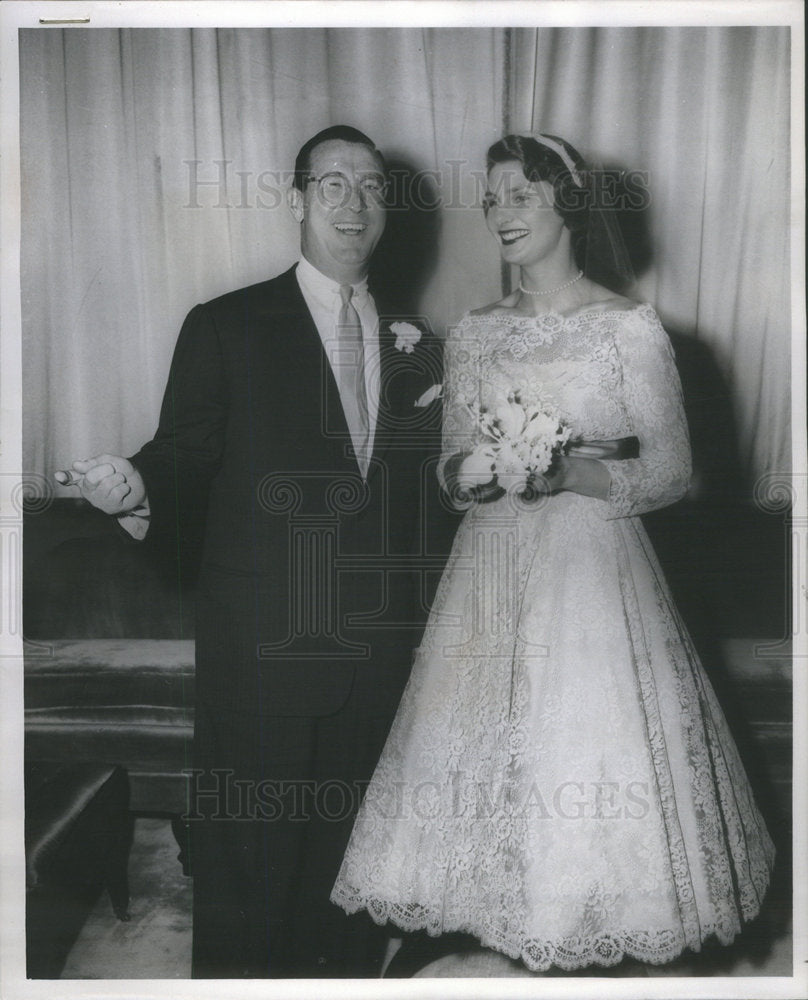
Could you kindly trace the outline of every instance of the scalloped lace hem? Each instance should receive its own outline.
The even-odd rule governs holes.
[[[706,924],[702,926],[699,939],[689,941],[680,930],[640,931],[615,931],[584,938],[571,937],[543,940],[500,934],[493,928],[483,928],[470,922],[458,921],[447,922],[435,911],[416,904],[405,905],[377,900],[360,899],[336,888],[330,899],[350,914],[365,908],[376,924],[383,925],[389,922],[406,932],[424,930],[434,938],[444,933],[463,932],[476,937],[484,947],[497,951],[512,959],[519,960],[532,972],[544,972],[554,966],[566,972],[592,966],[613,967],[626,958],[653,965],[662,965],[673,961],[687,949],[698,952],[703,942],[714,935],[721,945],[730,945],[741,930],[740,921],[727,925]],[[746,922],[757,915],[758,909],[743,916]]]

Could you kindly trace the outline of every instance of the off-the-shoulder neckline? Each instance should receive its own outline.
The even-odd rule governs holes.
[[[474,315],[471,311],[465,314],[463,321],[469,320],[476,321],[496,319],[503,319],[517,323],[540,323],[552,318],[554,321],[568,322],[587,316],[629,315],[642,311],[653,310],[653,306],[646,302],[637,302],[627,308],[600,308],[597,303],[585,306],[575,312],[567,314],[554,310],[532,316],[515,314],[506,312],[491,312]]]

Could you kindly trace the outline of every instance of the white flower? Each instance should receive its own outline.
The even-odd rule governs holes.
[[[493,471],[497,476],[498,484],[509,491],[524,492],[530,478],[545,473],[551,466],[555,455],[561,453],[570,436],[570,429],[561,422],[559,415],[539,405],[527,406],[522,402],[519,390],[514,390],[505,397],[500,395],[492,404],[491,409],[468,407],[485,439],[478,447],[480,458],[493,459]]]
[[[526,472],[523,450],[518,443],[511,440],[506,440],[497,448],[497,471],[508,474],[515,474],[521,472]]]
[[[496,454],[496,449],[488,443],[484,443],[477,446],[472,453],[465,458],[461,464],[457,476],[457,484],[462,488],[468,488],[489,483],[493,477]]]
[[[504,435],[512,440],[518,440],[522,435],[525,424],[525,412],[522,405],[510,398],[508,401],[496,407],[495,414],[496,418]]]
[[[509,492],[521,493],[526,489],[529,473],[527,465],[525,449],[521,442],[508,442],[503,443],[498,449],[496,464],[496,470],[498,484]]]
[[[424,408],[428,406],[437,399],[442,397],[443,384],[434,384],[421,395],[416,401],[414,405],[417,408]]]
[[[422,334],[420,330],[412,324],[405,322],[397,322],[390,325],[391,332],[396,335],[395,349],[408,353],[412,353],[416,344],[420,341]]]
[[[532,444],[555,435],[558,429],[558,419],[540,411],[536,410],[529,414],[528,418],[525,425],[523,435],[526,441]]]

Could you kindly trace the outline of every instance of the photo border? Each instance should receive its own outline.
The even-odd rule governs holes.
[[[808,651],[806,551],[808,547],[805,380],[804,34],[802,4],[795,2],[704,2],[688,0],[649,3],[606,0],[564,0],[535,3],[429,2],[283,2],[139,2],[113,3],[77,0],[11,0],[0,5],[2,88],[0,111],[0,248],[3,264],[0,280],[0,402],[3,426],[0,459],[0,526],[3,530],[1,595],[10,616],[19,615],[20,534],[14,522],[14,499],[21,489],[21,358],[19,102],[18,29],[38,26],[90,30],[102,27],[411,27],[416,14],[419,26],[489,27],[537,26],[790,25],[792,50],[792,223],[791,241],[792,281],[793,477],[795,490],[793,608],[795,628],[794,670],[794,966],[798,975],[787,977],[593,980],[577,979],[346,981],[59,980],[59,997],[346,997],[490,998],[529,997],[619,997],[790,998],[805,995],[808,976],[806,785],[808,685],[804,668]],[[24,903],[22,746],[22,641],[19,634],[0,633],[0,698],[3,739],[0,811],[0,959],[0,993],[5,997],[52,997],[52,981],[24,980]],[[65,24],[89,16],[89,24]]]

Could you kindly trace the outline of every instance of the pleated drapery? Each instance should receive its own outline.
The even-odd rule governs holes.
[[[516,131],[547,131],[568,137],[587,156],[648,175],[652,262],[638,282],[638,296],[654,303],[668,327],[704,340],[732,388],[741,454],[750,473],[791,469],[789,379],[791,332],[789,273],[790,218],[789,205],[790,52],[787,28],[694,28],[547,29],[514,33],[510,80],[509,127]]]
[[[483,30],[159,30],[21,32],[23,213],[24,442],[26,469],[42,474],[99,451],[130,454],[153,433],[176,333],[190,306],[238,286],[270,277],[296,260],[299,234],[283,200],[297,149],[307,137],[334,122],[349,122],[371,135],[392,161],[405,164],[408,173],[423,173],[423,201],[434,201],[443,160],[480,165],[483,150],[501,131],[501,34]],[[485,237],[478,208],[446,210],[415,311],[427,316],[438,331],[470,305],[469,292],[491,299],[500,287],[494,246],[480,253]]]
[[[411,314],[425,316],[440,335],[465,312],[500,295],[499,257],[479,210],[485,149],[505,131],[551,130],[568,138],[586,155],[649,175],[652,261],[639,280],[638,294],[657,305],[664,321],[702,341],[714,352],[733,391],[743,460],[754,475],[790,468],[788,395],[790,338],[788,274],[789,56],[787,28],[354,29],[244,29],[23,30],[20,34],[23,239],[24,468],[43,475],[101,450],[130,454],[153,433],[173,346],[183,316],[194,303],[277,273],[297,259],[299,232],[283,204],[296,150],[308,136],[336,121],[352,124],[373,137],[423,210],[417,231],[403,229],[398,251],[417,257],[421,269],[412,285]],[[390,237],[402,220],[390,213]]]

